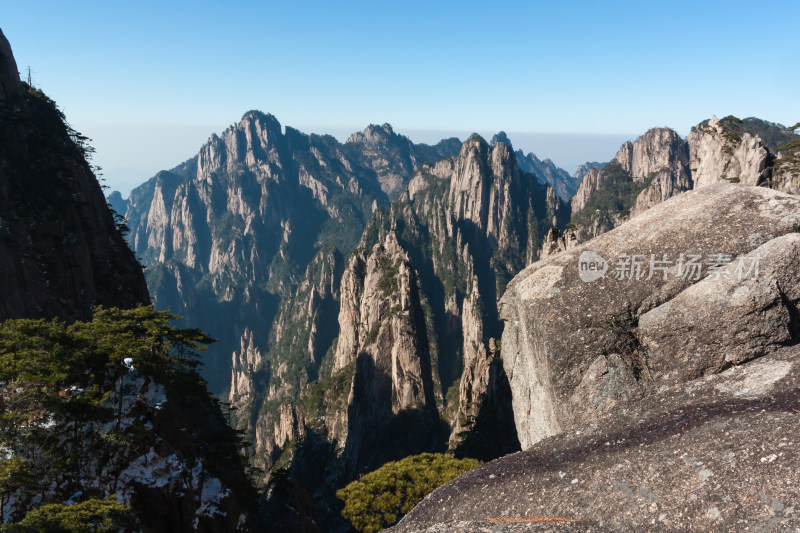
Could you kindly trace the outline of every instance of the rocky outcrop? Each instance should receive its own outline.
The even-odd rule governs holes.
[[[390,531],[415,533],[441,531],[465,532],[554,531],[619,531],[796,530],[800,525],[793,503],[798,497],[798,435],[800,421],[795,410],[800,394],[800,350],[797,346],[778,350],[765,357],[686,384],[664,386],[647,399],[620,405],[610,414],[594,419],[575,431],[545,439],[528,450],[480,466],[431,493]]]
[[[4,36],[0,33],[0,156],[0,269],[4,274],[0,279],[0,319],[58,317],[69,321],[88,317],[93,306],[130,307],[150,301],[142,270],[117,227],[86,157],[85,139],[68,127],[56,105],[38,89],[30,88],[20,82],[11,50]]]
[[[572,249],[576,247],[578,243],[576,233],[570,229],[566,230],[563,234],[556,227],[552,227],[545,236],[539,256],[540,260],[560,252]]]
[[[716,184],[683,194],[653,208],[612,231],[574,249],[533,264],[514,279],[501,302],[501,316],[506,322],[503,338],[503,361],[510,381],[517,429],[523,449],[542,439],[584,424],[588,419],[673,381],[670,373],[679,368],[683,380],[726,368],[717,351],[696,358],[681,350],[673,351],[666,339],[660,342],[657,332],[646,342],[638,330],[659,332],[654,317],[662,316],[664,332],[677,324],[667,324],[672,314],[667,310],[692,299],[691,290],[683,299],[678,296],[706,275],[714,262],[752,252],[763,243],[800,229],[800,199],[767,189]],[[791,299],[795,293],[759,287],[739,292],[746,301],[755,301],[750,308],[733,307],[708,313],[743,317],[735,324],[749,323],[747,338],[756,338],[753,328],[764,328],[766,316],[785,318],[770,328],[787,328],[785,316],[792,316]],[[719,334],[740,338],[733,323]],[[674,318],[680,324],[694,323],[697,316],[686,313],[686,318]],[[754,298],[759,291],[773,296],[769,304],[766,297]],[[758,307],[759,302],[776,308],[769,312]],[[704,295],[703,284],[692,290]],[[664,346],[664,353],[655,350],[655,345]],[[776,343],[789,341],[775,336]],[[770,285],[769,278],[764,278],[765,287]],[[730,289],[717,289],[723,295]],[[779,297],[782,291],[789,303]]]
[[[652,128],[634,142],[624,143],[610,165],[601,169],[589,169],[571,202],[573,221],[577,223],[578,233],[583,235],[584,239],[593,237],[619,224],[630,216],[634,216],[671,197],[692,188],[692,184],[688,164],[688,150],[686,144],[677,133],[668,128]],[[611,203],[607,201],[596,201],[587,209],[590,199],[599,194],[618,199]]]
[[[778,145],[796,139],[796,135],[785,127],[752,118],[741,120],[734,117],[713,118],[695,127],[684,142],[673,130],[665,128],[653,128],[634,142],[625,142],[611,164],[598,173],[587,173],[572,202],[572,222],[576,225],[581,240],[592,238],[670,198],[691,189],[720,182],[767,186],[784,192],[797,193],[796,165],[782,164],[792,159],[773,155],[768,147],[778,150]],[[759,135],[766,135],[767,141],[763,140]]]
[[[334,358],[334,372],[366,357],[359,365],[369,366],[373,379],[371,383],[362,385],[374,394],[374,401],[364,402],[364,406],[374,410],[377,418],[371,422],[376,425],[389,414],[418,406],[436,408],[433,388],[431,363],[417,277],[407,253],[402,249],[393,233],[389,233],[384,241],[375,245],[370,251],[359,252],[351,256],[344,278],[349,291],[344,292],[339,319],[340,330],[353,326],[353,335],[341,334]]]
[[[684,142],[676,132],[668,128],[654,128],[649,130],[633,143],[627,142],[621,147],[614,160],[637,181],[643,181],[655,174],[665,171],[676,174],[686,173],[688,162],[688,154]]]
[[[737,123],[729,117],[721,121],[714,116],[708,122],[700,124],[691,131],[687,138],[690,153],[692,178],[696,187],[728,181],[748,185],[761,185],[768,179],[767,165],[769,152],[763,145],[760,138],[741,131]]]
[[[575,194],[570,201],[572,214],[582,211],[591,196],[600,189],[605,180],[605,174],[596,168],[591,168],[586,173]]]
[[[449,156],[458,151],[462,143],[454,138],[444,140],[432,147],[424,144],[416,145],[407,138],[395,133],[388,123],[381,126],[370,125],[362,132],[352,134],[345,143],[345,148],[353,148],[358,160],[367,167],[374,171],[381,188],[391,200],[396,200],[407,183],[408,179],[419,166],[426,162],[434,162]]]
[[[664,381],[684,381],[740,364],[800,341],[800,277],[796,269],[800,262],[800,233],[792,233],[770,240],[749,253],[714,271],[707,277],[689,287],[670,300],[640,316],[637,334],[651,374],[660,375]],[[674,364],[688,356],[691,360],[680,365]],[[765,236],[753,237],[755,242]],[[800,212],[795,215],[800,221]]]
[[[442,397],[437,398],[438,376],[433,367],[426,323],[417,275],[406,252],[402,249],[393,233],[389,233],[384,241],[374,246],[369,254],[357,254],[351,258],[349,269],[357,271],[360,299],[357,305],[347,304],[344,293],[339,327],[354,323],[358,326],[357,344],[353,346],[344,342],[338,344],[334,364],[335,370],[351,364],[355,364],[355,375],[348,403],[348,430],[345,451],[348,462],[354,465],[373,464],[376,443],[384,440],[381,435],[396,416],[405,411],[429,412],[435,419]],[[413,433],[430,431],[427,427],[407,428],[409,440],[414,440]],[[356,309],[356,316],[349,316],[350,309]]]
[[[232,361],[232,377],[229,398],[232,405],[237,408],[241,408],[248,403],[253,394],[253,376],[262,363],[264,358],[257,346],[254,340],[254,334],[250,329],[246,328],[241,339],[241,346],[239,350],[233,352]]]
[[[20,81],[16,62],[9,43],[0,30],[0,102],[19,95],[24,90]]]

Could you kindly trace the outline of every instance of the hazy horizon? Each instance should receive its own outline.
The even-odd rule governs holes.
[[[92,162],[102,168],[101,177],[108,188],[106,192],[118,191],[126,199],[131,190],[144,183],[160,171],[171,169],[197,154],[202,146],[212,134],[220,135],[227,126],[218,129],[208,125],[187,126],[139,125],[133,126],[105,125],[99,124],[80,131],[92,139],[91,143],[97,151]],[[525,132],[505,131],[516,150],[522,150],[525,154],[534,153],[540,160],[549,159],[572,175],[580,164],[592,161],[606,162],[614,156],[622,143],[628,140],[634,140],[639,134],[594,134]],[[394,131],[409,138],[414,143],[434,144],[443,139],[456,137],[463,141],[473,133],[477,133],[487,140],[500,131],[435,130],[399,130],[393,127]],[[105,161],[126,160],[128,153],[126,148],[135,142],[150,154],[142,165],[125,167],[107,163]],[[308,134],[329,134],[344,143],[352,133],[363,131],[367,125],[360,128],[332,128],[316,131],[281,122],[281,126],[290,126]],[[185,156],[174,157],[182,152]],[[131,159],[136,162],[141,159]]]

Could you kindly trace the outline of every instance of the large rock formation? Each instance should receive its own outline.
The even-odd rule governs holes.
[[[691,191],[663,203],[602,236],[531,265],[513,280],[501,302],[501,317],[507,322],[503,337],[503,360],[512,388],[515,420],[524,452],[493,461],[434,491],[393,529],[397,531],[522,531],[534,525],[553,531],[796,529],[800,524],[791,501],[797,497],[798,465],[794,435],[800,426],[795,408],[800,397],[800,271],[800,198],[764,188],[717,184]]]
[[[692,188],[688,163],[689,155],[687,145],[673,130],[666,128],[653,128],[637,139],[634,143],[628,142],[622,145],[612,162],[601,169],[593,168],[588,170],[571,202],[572,220],[584,240],[609,230],[628,218],[642,212],[671,197]]]
[[[596,168],[591,168],[586,173],[575,194],[570,200],[572,213],[576,213],[580,211],[585,207],[592,195],[600,189],[605,180],[605,174]]]
[[[754,358],[775,345],[795,341],[797,333],[792,327],[794,296],[783,276],[794,277],[794,269],[779,275],[780,264],[790,264],[794,256],[785,243],[767,242],[800,229],[800,198],[766,189],[728,185],[707,186],[664,202],[616,229],[574,249],[533,264],[514,279],[501,302],[501,316],[506,322],[503,338],[503,360],[511,385],[518,433],[523,449],[546,437],[565,431],[659,386],[721,370],[748,357],[736,355],[726,362],[720,355],[727,343],[708,351],[692,343],[690,351],[674,345],[677,337],[701,339],[729,335],[726,339],[751,338],[756,327],[773,340],[773,344],[752,340],[746,351]],[[707,288],[709,281],[697,282],[711,270],[741,254],[769,252],[785,249],[786,258],[762,257],[766,268],[756,284]],[[691,307],[693,298],[706,303],[735,291],[737,306],[717,309],[713,303]],[[697,326],[698,319],[726,319],[730,322]],[[702,327],[715,328],[723,328],[714,336],[703,337]],[[721,279],[739,276],[715,271]],[[686,327],[696,332],[695,338],[686,333]],[[678,312],[682,305],[694,310]],[[748,265],[744,259],[733,262]]]
[[[381,188],[391,200],[397,199],[405,187],[409,176],[424,163],[428,162],[432,163],[457,152],[462,142],[455,138],[447,139],[433,147],[422,144],[416,145],[407,138],[395,133],[389,123],[381,126],[370,125],[364,131],[352,134],[348,139],[345,148],[353,147],[352,153],[363,165],[374,171]]]
[[[22,83],[8,42],[0,32],[0,272],[0,319],[28,317],[59,317],[70,320],[88,317],[94,305],[126,307],[149,303],[149,296],[141,269],[117,227],[86,157],[89,150],[83,137],[69,127],[54,102],[41,92]]]
[[[700,124],[691,131],[687,138],[690,151],[692,176],[696,187],[728,181],[732,181],[746,185],[761,185],[767,178],[767,163],[769,152],[762,142],[760,138],[741,131],[739,127],[733,119],[727,117],[721,121],[715,115],[707,122]]]

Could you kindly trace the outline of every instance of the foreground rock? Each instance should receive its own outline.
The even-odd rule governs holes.
[[[501,316],[506,322],[502,345],[504,365],[511,386],[516,427],[523,450],[544,438],[585,425],[598,416],[651,393],[658,388],[721,370],[799,340],[796,322],[799,279],[797,264],[797,238],[768,242],[800,230],[800,198],[764,188],[717,184],[688,192],[659,205],[610,232],[573,249],[549,257],[526,268],[511,282],[501,302]],[[754,280],[735,285],[719,271],[719,288],[704,279],[716,262],[731,261],[729,269],[740,263],[735,257],[752,251],[764,244],[760,252],[763,271]],[[579,276],[578,262],[582,255],[607,269],[603,276],[585,283]],[[741,265],[752,267],[752,262],[743,257]],[[692,273],[690,259],[695,261],[696,270]],[[742,278],[754,277],[741,271]]]
[[[758,360],[683,384],[669,386],[635,404],[620,405],[612,415],[593,420],[577,430],[543,440],[528,451],[507,456],[477,468],[433,492],[392,530],[402,532],[465,531],[596,531],[619,530],[736,531],[796,530],[800,525],[800,514],[795,506],[800,496],[800,413],[800,346],[781,349]],[[535,522],[539,519],[568,519],[576,522]]]

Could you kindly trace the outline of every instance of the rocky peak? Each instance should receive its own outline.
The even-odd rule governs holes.
[[[557,166],[552,160],[548,159],[541,160],[533,153],[524,154],[522,150],[517,150],[515,153],[519,169],[524,172],[534,175],[540,184],[552,187],[556,193],[564,202],[568,202],[575,193],[583,176],[577,177],[570,176],[568,172]]]
[[[391,125],[387,123],[381,125],[370,124],[363,132],[357,132],[350,135],[345,143],[362,144],[373,147],[380,144],[384,144],[393,140],[400,138],[404,139],[405,137],[395,133]]]
[[[21,93],[22,85],[20,81],[16,63],[9,43],[0,29],[0,102],[12,95]]]
[[[626,141],[620,148],[617,153],[613,161],[617,162],[626,172],[630,173],[632,168],[633,162],[633,143],[630,141]]]
[[[545,236],[539,258],[541,260],[560,252],[573,249],[578,243],[576,232],[570,229],[566,230],[562,234],[558,228],[554,227],[549,230]]]
[[[605,174],[596,168],[590,168],[586,174],[571,201],[571,209],[573,214],[582,210],[586,205],[592,195],[599,190],[605,180]]]
[[[513,146],[507,135],[505,131],[500,131],[491,138],[490,144],[493,148],[499,143],[503,143],[510,147]]]
[[[727,182],[739,183],[747,185],[761,185],[767,180],[769,172],[767,165],[769,153],[759,137],[742,131],[739,120],[734,117],[726,117],[722,119],[713,116],[710,120],[695,127],[687,137],[690,155],[692,177],[697,188],[714,183]]]
[[[587,175],[590,169],[594,168],[601,170],[605,167],[607,163],[593,162],[588,162],[581,164],[573,175],[573,179],[580,181]]]
[[[688,160],[688,154],[682,138],[673,130],[668,128],[652,128],[633,143],[629,141],[622,145],[614,160],[637,181],[642,181],[658,172],[666,169],[676,174],[681,172],[685,173]]]

